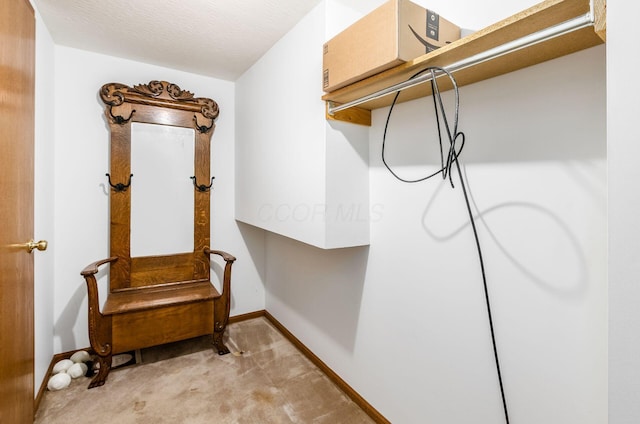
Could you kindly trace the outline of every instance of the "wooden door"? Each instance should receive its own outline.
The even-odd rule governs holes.
[[[35,23],[33,10],[27,0],[0,0],[0,423],[20,424],[33,422],[34,384],[33,255],[21,246],[33,238],[34,192],[34,167],[33,163],[34,137],[34,78],[35,56]]]

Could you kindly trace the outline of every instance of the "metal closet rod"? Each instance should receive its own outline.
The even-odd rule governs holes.
[[[566,34],[587,27],[592,26],[594,22],[593,11],[583,15],[517,39],[445,66],[440,67],[451,73],[470,67],[519,50]],[[329,103],[328,113],[333,116],[335,113],[358,105],[423,83],[429,81],[433,78],[431,73],[426,73],[415,78],[402,82],[360,98],[346,103],[336,105],[331,100]],[[436,78],[445,74],[440,71],[434,72]]]

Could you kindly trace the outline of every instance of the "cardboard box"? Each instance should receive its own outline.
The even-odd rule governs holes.
[[[390,0],[361,19],[323,45],[323,90],[329,92],[413,59],[460,38],[460,28],[437,14],[407,0]]]

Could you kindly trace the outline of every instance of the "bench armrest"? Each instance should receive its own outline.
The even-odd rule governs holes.
[[[204,252],[205,254],[209,255],[213,254],[221,256],[226,262],[233,262],[237,259],[234,256],[226,252],[218,250],[212,250],[207,247],[205,247]]]
[[[107,263],[115,262],[119,258],[115,257],[111,257],[106,259],[105,259],[94,262],[91,264],[87,266],[81,271],[81,275],[85,277],[89,276],[90,275],[95,275],[98,271],[99,267]]]
[[[95,274],[97,274],[100,266],[117,261],[118,257],[112,257],[94,262],[84,268],[81,273],[85,280],[87,286],[88,296],[88,302],[89,336],[91,345],[95,352],[102,358],[111,354],[112,350],[111,341],[111,321],[106,321],[99,308],[99,304],[97,282]],[[102,383],[96,383],[98,386],[104,384],[105,375],[102,379]],[[101,367],[107,366],[106,363],[100,360]],[[102,367],[99,373],[108,372],[108,368],[104,372]],[[89,387],[95,387],[93,381]]]
[[[89,265],[82,270],[81,274],[84,278],[87,285],[89,310],[89,317],[90,321],[94,319],[94,312],[100,315],[97,282],[95,275],[98,271],[100,266],[117,261],[118,257],[111,257],[109,258],[97,261]]]
[[[232,266],[236,258],[228,253],[218,250],[211,250],[207,245],[204,249],[204,253],[209,256],[212,254],[221,256],[226,262],[224,269],[222,291],[218,297],[214,299],[214,344],[218,349],[218,354],[227,354],[229,351],[222,341],[222,335],[228,322],[231,304],[230,300],[231,286],[231,272]]]

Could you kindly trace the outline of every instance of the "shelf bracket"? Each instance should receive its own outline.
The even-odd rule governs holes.
[[[371,126],[371,111],[366,109],[356,107],[352,107],[348,109],[331,113],[331,109],[339,106],[340,105],[332,101],[326,101],[326,119],[330,121],[339,121],[362,125],[367,126]]]
[[[591,0],[591,10],[592,18],[594,22],[594,30],[597,35],[606,43],[606,0]]]

